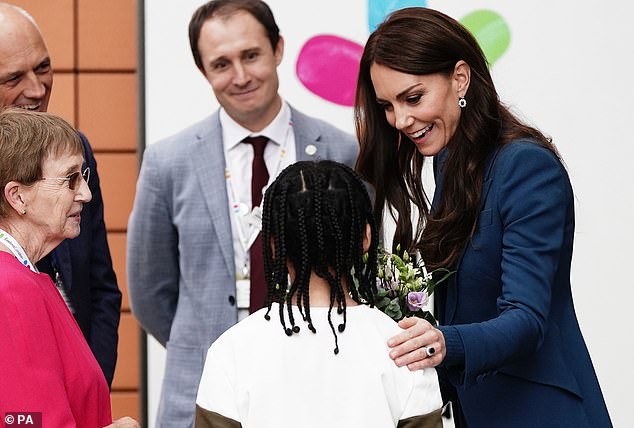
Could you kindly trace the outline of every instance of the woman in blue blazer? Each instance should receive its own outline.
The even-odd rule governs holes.
[[[369,38],[361,60],[355,111],[357,133],[361,147],[357,168],[376,189],[375,213],[381,219],[387,203],[397,222],[393,246],[419,252],[428,267],[448,267],[456,272],[448,284],[436,290],[437,328],[418,317],[401,321],[404,331],[390,340],[390,354],[398,366],[407,365],[411,370],[436,366],[442,379],[445,398],[454,401],[459,426],[477,427],[612,427],[609,416],[574,310],[569,281],[574,231],[574,205],[571,183],[553,144],[540,131],[523,123],[499,102],[484,56],[475,39],[461,24],[441,13],[427,8],[408,8],[393,13]],[[425,157],[433,157],[436,187],[430,208],[421,181]],[[413,205],[420,214],[416,225],[411,221]]]

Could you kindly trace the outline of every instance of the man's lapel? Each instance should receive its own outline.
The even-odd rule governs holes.
[[[229,271],[234,272],[234,264],[233,245],[225,172],[226,166],[222,138],[222,134],[218,112],[208,119],[209,126],[198,133],[196,147],[192,156],[192,167],[199,181],[202,194],[218,237],[223,257]]]
[[[327,151],[328,147],[322,140],[321,132],[312,119],[291,107],[291,118],[293,125],[293,130],[295,138],[296,152],[296,160],[301,161],[327,159],[329,158]]]
[[[60,243],[60,245],[53,250],[51,256],[52,261],[54,260],[63,282],[64,288],[67,292],[70,292],[72,288],[72,267],[70,251],[70,243],[68,238]]]

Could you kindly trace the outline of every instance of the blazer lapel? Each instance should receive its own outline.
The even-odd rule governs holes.
[[[445,319],[445,324],[451,324],[455,315],[457,305],[458,295],[457,291],[460,271],[460,266],[470,241],[467,241],[458,259],[455,270],[456,270],[456,274],[451,277],[448,283],[447,292],[447,300]],[[493,166],[497,157],[501,147],[499,145],[490,156],[488,160],[484,177],[479,210],[481,212],[489,192],[493,179]]]
[[[327,153],[328,147],[322,140],[321,132],[313,120],[291,107],[291,117],[295,139],[296,151],[296,157],[297,161],[329,159],[329,154]]]
[[[446,324],[446,315],[447,309],[455,299],[456,293],[455,275],[452,275],[446,283],[435,289],[434,294],[438,297],[434,299],[435,315],[439,322]],[[437,208],[440,202],[444,186],[444,172],[447,155],[447,148],[443,148],[433,159],[433,167],[435,186],[431,209],[432,215]],[[442,299],[446,302],[444,306],[439,304]]]
[[[59,246],[54,249],[51,255],[52,261],[54,261],[59,272],[63,283],[64,289],[68,292],[70,292],[72,285],[72,268],[70,250],[70,244],[68,240],[64,240]]]
[[[199,181],[203,199],[204,199],[216,232],[223,257],[228,270],[233,274],[235,270],[234,264],[233,243],[225,174],[225,161],[221,128],[217,112],[208,119],[209,126],[198,133],[196,148],[192,157],[193,169]]]

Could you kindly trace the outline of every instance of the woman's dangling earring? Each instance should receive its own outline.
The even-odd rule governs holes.
[[[464,97],[460,97],[458,103],[459,107],[461,108],[465,108],[467,104],[466,99]]]

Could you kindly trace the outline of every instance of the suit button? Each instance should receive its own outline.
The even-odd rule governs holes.
[[[234,306],[236,302],[236,300],[234,296],[232,295],[231,294],[228,298],[228,300],[230,304],[230,305]]]

